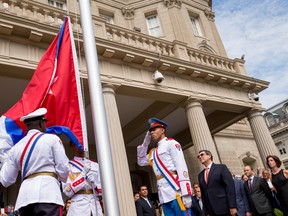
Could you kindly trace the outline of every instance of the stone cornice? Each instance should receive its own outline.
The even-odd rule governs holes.
[[[145,1],[139,0],[141,1],[136,1],[128,3],[124,3],[119,1],[113,1],[101,0],[97,0],[97,3],[103,4],[109,6],[118,8],[120,10],[124,7],[130,8],[134,8],[135,10],[143,7],[147,7],[149,5],[156,4],[161,2],[164,0],[153,0]]]
[[[205,0],[204,1],[202,0],[197,1],[193,0],[194,1],[188,0],[183,0],[182,3],[185,4],[186,4],[192,7],[196,8],[200,10],[210,9],[210,7],[207,1]]]
[[[177,6],[176,7],[181,7],[183,3],[204,11],[206,8],[207,10],[210,9],[209,3],[206,0],[195,0],[191,1],[191,0],[148,0],[148,1],[143,1],[144,0],[134,1],[134,2],[124,3],[120,1],[111,1],[111,2],[106,0],[97,0],[97,3],[103,4],[109,6],[118,8],[120,11],[123,7],[134,8],[136,11],[137,9],[141,9],[142,7],[147,7],[149,5],[157,4],[157,3],[164,2],[164,4],[167,4],[167,7],[168,5],[171,5],[171,7]],[[166,1],[166,3],[164,1]],[[181,3],[179,3],[180,1]]]

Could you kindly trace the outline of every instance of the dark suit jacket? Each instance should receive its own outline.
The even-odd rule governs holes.
[[[268,184],[265,179],[258,177],[255,176],[253,181],[252,188],[253,189],[249,189],[248,182],[249,180],[244,184],[245,190],[248,196],[250,203],[252,205],[253,211],[257,210],[258,214],[262,214],[269,213],[273,212],[272,203],[273,197],[272,199],[272,194],[271,190],[268,185]]]
[[[136,206],[137,216],[156,216],[156,211],[152,202],[149,200],[151,207],[149,205],[146,200],[141,197],[140,199],[135,202]]]
[[[194,216],[205,216],[204,212],[201,208],[199,204],[199,201],[197,197],[195,196],[193,196],[192,199],[192,209]]]
[[[238,179],[234,179],[235,188],[236,194],[237,212],[237,215],[240,216],[245,216],[245,213],[248,212],[252,212],[252,209],[249,203],[246,192],[245,193],[244,182],[242,180]]]
[[[230,208],[236,208],[236,199],[234,182],[232,176],[225,164],[215,164],[213,163],[210,169],[208,179],[209,179],[207,185],[204,179],[204,174],[205,170],[201,171],[198,176],[198,180],[200,185],[205,214],[214,215],[214,214],[219,215],[230,214]]]

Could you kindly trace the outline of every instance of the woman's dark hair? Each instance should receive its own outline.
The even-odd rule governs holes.
[[[266,162],[268,167],[271,168],[269,165],[268,160],[270,158],[274,158],[272,159],[276,162],[276,166],[279,168],[280,167],[282,163],[278,156],[274,155],[268,155],[266,158]]]

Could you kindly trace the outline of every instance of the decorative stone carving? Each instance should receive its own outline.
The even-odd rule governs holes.
[[[198,49],[205,52],[209,53],[216,54],[215,50],[210,46],[208,45],[206,40],[203,40],[202,42],[198,44]]]
[[[128,8],[124,7],[120,10],[122,11],[122,15],[123,15],[125,19],[130,20],[130,19],[134,19],[134,17],[135,9],[133,8]]]
[[[247,151],[246,154],[247,157],[250,157],[251,156],[251,152],[249,151]]]
[[[214,22],[215,21],[214,17],[215,19],[215,14],[211,9],[209,10],[207,9],[204,11],[206,16],[208,19],[209,20]]]
[[[181,8],[182,2],[182,0],[164,0],[164,5],[169,8],[176,6],[177,7]]]

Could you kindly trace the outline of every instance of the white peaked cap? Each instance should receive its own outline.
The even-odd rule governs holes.
[[[27,115],[20,118],[20,121],[25,121],[25,120],[38,117],[43,116],[47,113],[47,109],[45,108],[40,108],[31,113]]]

